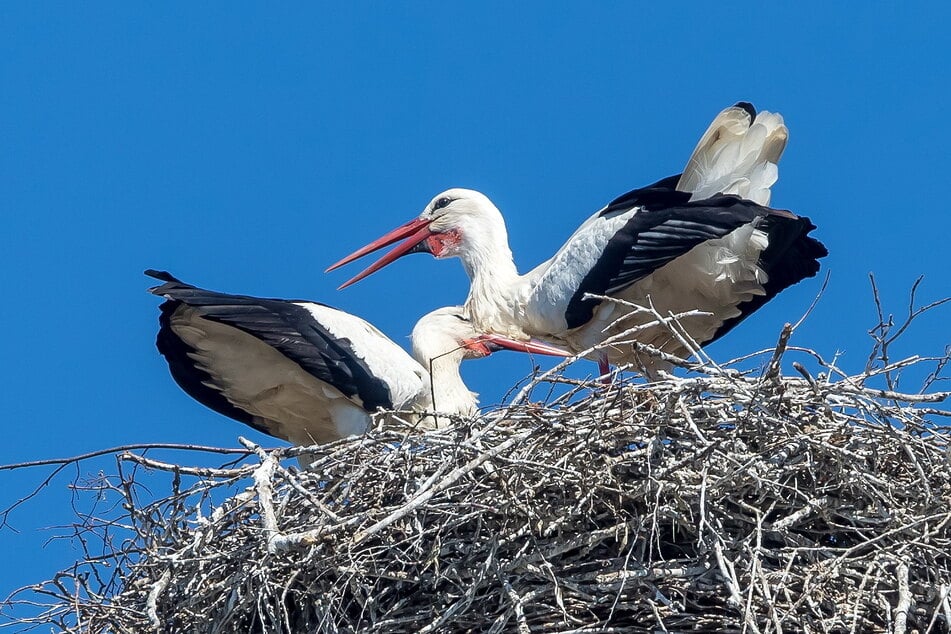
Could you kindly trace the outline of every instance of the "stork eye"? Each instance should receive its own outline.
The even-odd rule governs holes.
[[[450,204],[454,200],[449,197],[441,197],[433,203],[433,207],[432,207],[434,211],[440,209],[444,208]]]

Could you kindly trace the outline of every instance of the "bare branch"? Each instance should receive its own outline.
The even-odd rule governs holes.
[[[166,449],[171,450],[194,451],[224,454],[233,454],[248,455],[252,453],[245,449],[216,447],[186,444],[154,443],[141,443],[118,446],[107,449],[98,450],[65,458],[45,459],[0,465],[0,471],[42,466],[65,465],[103,456],[138,450]]]

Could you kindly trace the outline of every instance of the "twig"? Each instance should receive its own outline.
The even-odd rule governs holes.
[[[157,602],[159,597],[165,590],[171,579],[171,571],[167,568],[158,580],[154,584],[148,594],[146,602],[146,609],[151,625],[155,632],[160,633],[165,631],[157,610]]]
[[[905,634],[907,623],[908,612],[912,602],[912,596],[909,587],[909,567],[907,563],[903,562],[896,567],[897,587],[899,600],[895,610],[895,617],[894,634]]]
[[[163,449],[189,451],[195,451],[224,454],[240,454],[247,455],[251,452],[244,449],[185,444],[163,443],[139,443],[119,446],[90,452],[66,458],[45,459],[0,465],[0,471],[41,466],[64,465],[74,463],[101,456],[139,450]]]

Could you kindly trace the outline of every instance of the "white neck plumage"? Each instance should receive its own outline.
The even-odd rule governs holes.
[[[457,351],[431,360],[428,367],[430,374],[430,385],[426,387],[431,390],[432,402],[430,408],[434,412],[466,416],[472,416],[477,410],[477,394],[469,390],[463,381],[460,372],[461,357],[462,353]],[[445,421],[440,421],[438,426],[443,426]]]
[[[501,216],[496,210],[494,214],[490,214],[479,227],[466,229],[480,234],[467,241],[468,248],[461,250],[459,256],[471,284],[464,308],[478,329],[489,332],[494,332],[521,339],[528,337],[517,324],[520,320],[515,318],[520,310],[524,281],[517,271],[507,239],[507,232]]]
[[[435,412],[454,415],[467,416],[474,414],[477,409],[477,395],[469,390],[463,381],[460,372],[460,366],[468,352],[459,345],[458,338],[465,335],[449,336],[444,330],[429,328],[426,321],[432,313],[418,323],[413,333],[413,356],[424,370],[422,392],[417,399],[414,408],[419,411]],[[420,424],[428,428],[445,426],[449,421],[444,419],[434,420],[431,415],[421,418]],[[451,317],[452,325],[456,325],[458,317]]]

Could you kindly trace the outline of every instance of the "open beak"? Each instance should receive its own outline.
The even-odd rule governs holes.
[[[553,356],[566,357],[571,356],[570,352],[535,339],[531,339],[526,341],[514,339],[495,334],[484,334],[472,339],[468,339],[463,342],[463,346],[483,356],[487,356],[493,352],[504,350],[509,350],[526,353]]]
[[[340,286],[338,290],[345,288],[361,280],[399,258],[409,253],[433,233],[429,228],[432,219],[417,218],[391,231],[329,267],[326,272],[334,270],[370,253],[374,252],[400,240],[405,240],[361,272]]]

